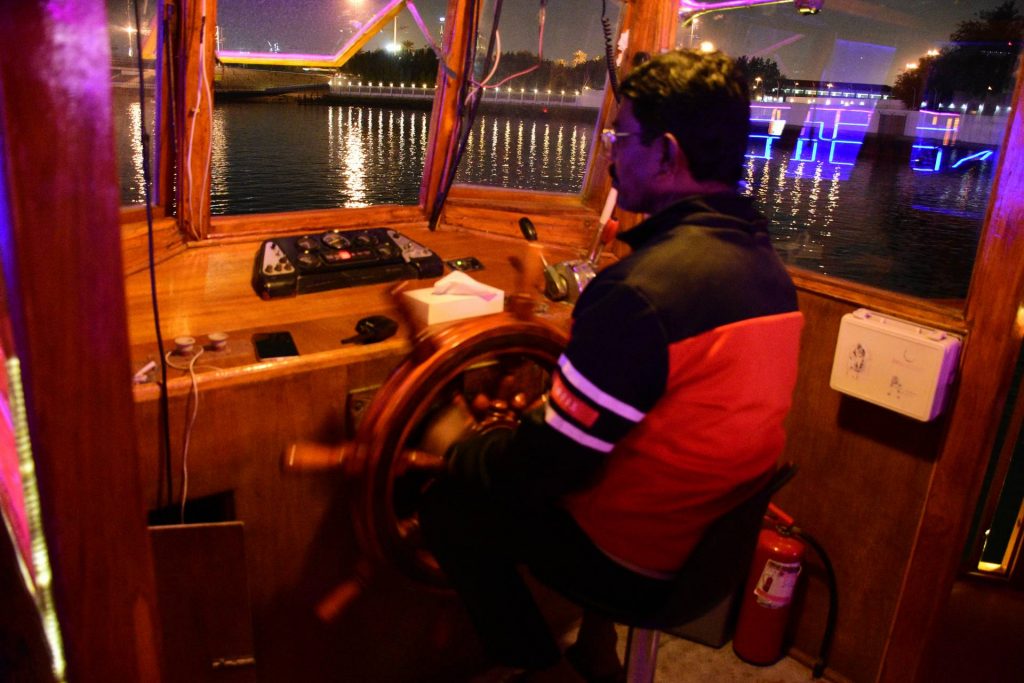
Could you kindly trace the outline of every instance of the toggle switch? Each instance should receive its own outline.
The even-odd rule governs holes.
[[[177,355],[189,355],[193,352],[196,341],[194,337],[188,336],[180,336],[174,338],[175,347],[174,352]]]
[[[207,349],[214,351],[221,351],[226,350],[227,346],[228,334],[223,332],[213,332],[208,335],[209,344]]]

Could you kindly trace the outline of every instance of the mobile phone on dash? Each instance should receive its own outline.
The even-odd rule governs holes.
[[[475,257],[471,256],[448,260],[445,263],[453,270],[466,272],[480,270],[484,268],[483,264]]]
[[[295,356],[299,355],[298,350],[290,333],[286,331],[279,332],[259,333],[253,335],[252,339],[257,359],[262,360]]]

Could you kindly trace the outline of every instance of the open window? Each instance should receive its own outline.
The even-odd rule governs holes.
[[[217,60],[213,85],[214,105],[211,139],[211,214],[216,215],[359,207],[385,204],[416,205],[423,176],[432,106],[437,89],[438,58],[434,48],[441,43],[445,6],[441,1],[408,3],[403,0],[365,0],[341,3],[331,0],[283,6],[237,0],[217,1]]]
[[[616,60],[619,19],[619,3],[594,1],[581,6],[571,3],[549,3],[545,12],[538,12],[538,2],[503,2],[499,22],[495,24],[495,0],[483,0],[472,86],[484,91],[456,178],[456,183],[513,189],[580,194],[593,153],[597,153],[595,130],[608,85],[608,62]],[[488,49],[494,57],[487,61]]]
[[[143,130],[152,133],[156,116],[156,64],[155,60],[157,0],[141,0],[137,3],[121,0],[107,3],[108,34],[110,39],[111,65],[112,113],[115,133],[121,204],[125,206],[142,205],[146,200],[144,176]],[[148,149],[150,168],[155,159],[154,145],[150,144]],[[137,24],[135,10],[137,4],[139,13]],[[140,67],[143,87],[140,92]]]

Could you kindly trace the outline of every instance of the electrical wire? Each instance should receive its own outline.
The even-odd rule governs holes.
[[[191,165],[192,153],[195,136],[195,128],[202,106],[203,99],[205,94],[212,109],[212,97],[209,93],[209,86],[206,75],[204,42],[206,21],[207,17],[206,13],[207,9],[206,0],[203,0],[200,6],[201,17],[199,35],[199,71],[197,81],[196,107],[193,113],[189,133],[187,150],[185,158],[186,175],[190,192],[192,188],[192,172]],[[190,194],[189,225],[195,231],[197,207],[201,219],[204,208],[205,189],[210,167],[211,155],[207,154],[199,197],[198,206],[195,197]],[[193,237],[199,237],[194,232]]]
[[[500,62],[501,47],[500,32],[495,30],[496,57],[490,71],[484,79],[479,82],[471,81],[474,87],[469,93],[466,98],[467,102],[471,100],[477,93],[480,89],[487,87],[487,83],[493,76],[497,69]]]
[[[406,4],[406,8],[419,28],[424,38],[436,56],[439,64],[449,78],[455,78],[455,71],[448,66],[441,49],[436,43],[412,0],[407,0]]]
[[[143,187],[147,226],[148,258],[151,304],[153,313],[156,341],[161,359],[161,375],[159,401],[161,420],[161,434],[164,447],[167,503],[173,501],[173,478],[171,466],[171,445],[169,423],[169,411],[167,391],[167,366],[163,358],[163,341],[161,329],[155,270],[155,254],[154,225],[152,209],[152,192],[150,158],[149,154],[150,137],[146,129],[144,69],[142,57],[141,22],[138,0],[133,0],[134,15],[136,26],[135,36],[139,82],[140,123],[142,152]]]
[[[829,605],[826,620],[826,624],[819,650],[819,656],[812,668],[812,678],[817,679],[824,675],[831,647],[838,614],[838,591],[836,575],[832,564],[822,545],[808,533],[797,527],[790,527],[789,532],[806,542],[815,552],[825,568],[827,584],[829,595]]]
[[[602,0],[602,6],[601,23],[604,36],[605,50],[605,59],[609,80],[609,84],[617,103],[621,98],[616,68],[616,63],[614,51],[614,42],[612,38],[612,30],[610,21],[607,16],[607,5],[606,0]]]
[[[544,33],[546,21],[546,0],[542,0],[540,9],[538,15],[538,60],[536,64],[526,69],[506,77],[497,83],[492,85],[486,83],[497,69],[497,65],[500,59],[500,36],[496,28],[494,32],[499,47],[496,53],[494,67],[489,75],[480,85],[480,87],[489,88],[497,88],[514,79],[532,72],[540,68],[543,60],[543,55]]]
[[[186,523],[185,515],[188,492],[189,477],[188,468],[188,456],[192,433],[198,415],[199,405],[198,379],[195,371],[197,360],[204,354],[204,350],[201,346],[197,352],[193,354],[186,366],[173,364],[170,357],[173,352],[165,353],[165,361],[169,366],[189,372],[191,387],[189,398],[186,402],[186,412],[188,414],[191,402],[191,413],[186,421],[183,437],[182,454],[182,486],[180,506],[180,521],[182,525]]]
[[[472,44],[467,44],[464,57],[464,74],[469,74],[462,82],[463,91],[459,99],[459,108],[452,136],[458,140],[454,148],[449,148],[442,176],[442,180],[437,190],[436,200],[428,224],[429,230],[435,230],[445,202],[454,180],[458,167],[467,145],[480,100],[479,94],[471,99],[467,97],[472,80],[473,66],[475,54]],[[500,20],[502,5],[502,0],[496,0],[492,25],[492,29],[484,64],[489,64],[494,56],[495,36]],[[479,3],[470,3],[470,26],[476,26]]]
[[[168,123],[168,139],[177,140],[177,131],[178,127],[176,118],[177,110],[176,104],[177,100],[176,95],[177,94],[173,54],[172,47],[174,42],[168,39],[171,34],[169,17],[174,11],[175,7],[172,3],[164,6],[165,12],[162,21],[162,36],[165,56],[163,65],[158,67],[158,73],[166,73],[168,99],[172,105],[157,111],[157,121],[164,112],[169,112]],[[176,211],[175,196],[171,193],[165,200],[168,204],[167,214],[172,214],[171,206],[173,201],[173,210]],[[154,187],[168,186],[159,176],[161,169],[157,167],[157,182]],[[162,83],[157,83],[157,87],[161,87]]]
[[[483,88],[498,88],[507,82],[536,70],[541,66],[543,59],[543,47],[547,0],[541,0],[538,15],[538,64],[506,77],[494,85],[488,83],[496,71],[500,57],[500,38],[499,27],[502,8],[502,0],[496,0],[491,32],[484,61],[484,65],[490,65],[487,76],[479,83],[472,78],[474,54],[471,47],[467,47],[465,71],[468,75],[463,84],[465,94],[460,100],[460,106],[453,135],[458,141],[446,159],[442,180],[438,188],[435,202],[428,224],[429,230],[435,230],[460,162],[465,152],[482,96]],[[475,12],[475,2],[471,11]],[[474,20],[470,25],[477,25]]]

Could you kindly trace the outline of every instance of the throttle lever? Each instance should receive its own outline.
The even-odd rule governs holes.
[[[554,301],[564,300],[568,295],[568,285],[564,277],[553,267],[549,265],[544,256],[542,251],[538,250],[541,262],[544,268],[545,293],[548,298]],[[535,226],[528,217],[522,216],[518,222],[522,235],[530,242],[536,242],[538,238]]]
[[[527,217],[524,216],[519,219],[519,227],[524,237],[529,241],[535,241],[538,239],[535,227],[531,220]]]

